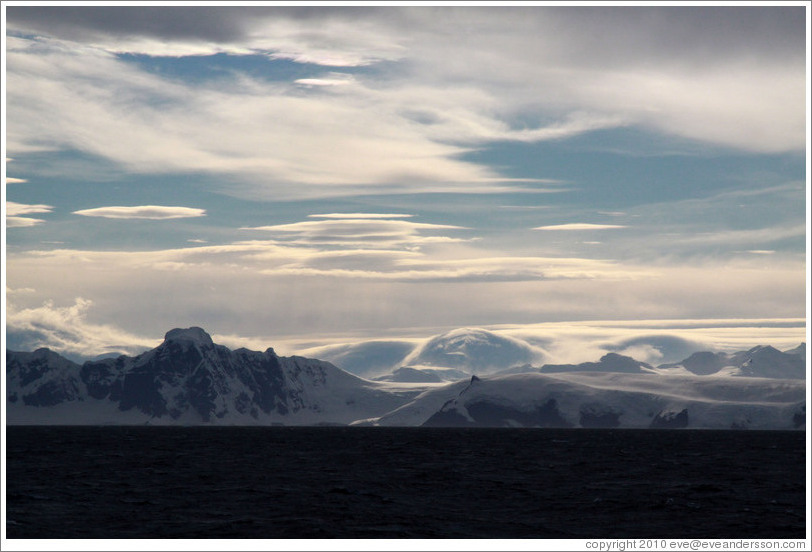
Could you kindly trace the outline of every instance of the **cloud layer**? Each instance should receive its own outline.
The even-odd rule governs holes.
[[[8,37],[9,152],[73,149],[104,157],[134,172],[208,170],[237,178],[232,193],[308,196],[316,185],[321,193],[395,193],[399,191],[466,189],[494,192],[506,174],[460,158],[469,148],[502,141],[530,142],[562,139],[599,129],[635,126],[671,135],[744,150],[765,152],[802,151],[805,141],[803,8],[427,8],[347,9],[253,8],[105,8],[11,7],[8,27],[20,35]],[[217,54],[265,56],[267,60],[289,60],[312,68],[313,77],[273,82],[242,73],[190,83],[147,72],[117,56],[122,53],[171,56]],[[370,67],[365,73],[343,73],[335,67]]]
[[[183,218],[198,217],[207,215],[205,209],[171,206],[143,205],[145,206],[115,206],[103,207],[74,211],[74,214],[90,217],[98,217],[116,219],[140,219],[157,220]]]
[[[762,254],[730,260],[705,259],[687,264],[633,262],[584,257],[507,255],[470,236],[455,238],[446,234],[469,231],[450,225],[416,222],[408,218],[370,218],[357,219],[325,218],[244,231],[269,235],[271,239],[247,239],[226,244],[143,251],[130,250],[46,249],[10,252],[7,275],[11,288],[32,288],[39,291],[16,298],[18,309],[31,309],[49,299],[63,304],[77,296],[92,298],[101,320],[120,320],[127,332],[144,335],[156,327],[201,325],[218,334],[293,338],[297,335],[327,335],[337,331],[378,333],[428,325],[439,328],[515,322],[608,318],[621,314],[640,319],[727,317],[803,317],[804,293],[803,259],[772,255],[766,266]],[[725,279],[708,277],[723,272]]]
[[[556,231],[561,230],[598,230],[611,229],[624,228],[627,226],[621,225],[595,224],[588,223],[567,223],[569,224],[552,225],[536,227],[534,230],[552,230]]]

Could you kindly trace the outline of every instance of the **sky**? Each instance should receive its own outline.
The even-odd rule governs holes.
[[[9,2],[3,4],[5,31],[4,169],[6,346],[22,351],[44,346],[75,356],[136,351],[157,345],[171,327],[202,326],[222,344],[291,353],[320,346],[394,338],[416,340],[461,327],[487,328],[526,338],[558,338],[572,345],[554,360],[581,362],[594,345],[646,335],[681,336],[721,350],[765,343],[788,348],[806,340],[807,294],[808,8],[803,2],[781,6],[480,6],[208,6],[202,5],[78,6]]]

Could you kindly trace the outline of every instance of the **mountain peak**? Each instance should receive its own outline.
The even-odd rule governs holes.
[[[165,334],[165,342],[190,342],[199,345],[214,345],[210,335],[206,331],[199,327],[191,327],[189,328],[176,328],[169,331]]]

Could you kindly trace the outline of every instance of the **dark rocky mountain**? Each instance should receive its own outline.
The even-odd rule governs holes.
[[[7,352],[7,400],[14,408],[9,410],[9,423],[188,423],[213,423],[236,424],[269,423],[301,424],[322,423],[349,423],[358,418],[382,414],[398,406],[417,392],[394,392],[345,372],[326,362],[299,357],[281,358],[270,348],[263,352],[240,349],[234,351],[214,343],[204,330],[194,327],[168,331],[163,343],[156,348],[134,357],[127,356],[86,362],[80,366],[46,349],[31,353]],[[51,419],[55,413],[41,407],[61,405],[60,420]]]
[[[79,365],[46,348],[40,348],[33,352],[19,352],[7,351],[6,373],[7,403],[11,405],[19,403],[36,407],[46,407],[65,402],[77,400],[82,396],[83,385],[79,376]]]

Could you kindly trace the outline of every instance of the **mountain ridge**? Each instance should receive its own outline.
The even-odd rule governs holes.
[[[279,357],[271,347],[260,353],[243,348],[233,351],[224,346],[215,344],[203,329],[194,328],[170,330],[159,346],[134,357],[122,356],[76,364],[53,353],[7,353],[7,404],[11,405],[10,418],[13,422],[13,414],[36,414],[32,412],[15,412],[19,407],[52,406],[68,403],[85,403],[106,406],[104,420],[81,420],[85,421],[116,422],[108,411],[125,413],[126,417],[161,423],[281,423],[298,424],[321,423],[348,423],[372,410],[384,412],[399,405],[407,397],[415,394],[407,389],[398,394],[351,374],[323,361],[301,357]],[[53,369],[44,369],[43,357],[52,360]]]
[[[676,427],[788,429],[802,427],[805,422],[805,344],[785,352],[763,345],[735,353],[695,353],[680,363],[655,367],[623,355],[608,352],[599,361],[570,365],[544,365],[538,369],[528,364],[481,377],[434,366],[402,367],[378,381],[364,379],[324,361],[297,356],[279,357],[270,346],[263,352],[241,348],[234,350],[218,344],[200,327],[170,329],[161,344],[138,355],[89,360],[80,365],[44,347],[31,352],[7,351],[6,381],[7,423],[92,424],[136,424],[317,425],[321,424],[576,427]],[[443,373],[465,376],[453,381],[443,381]]]

